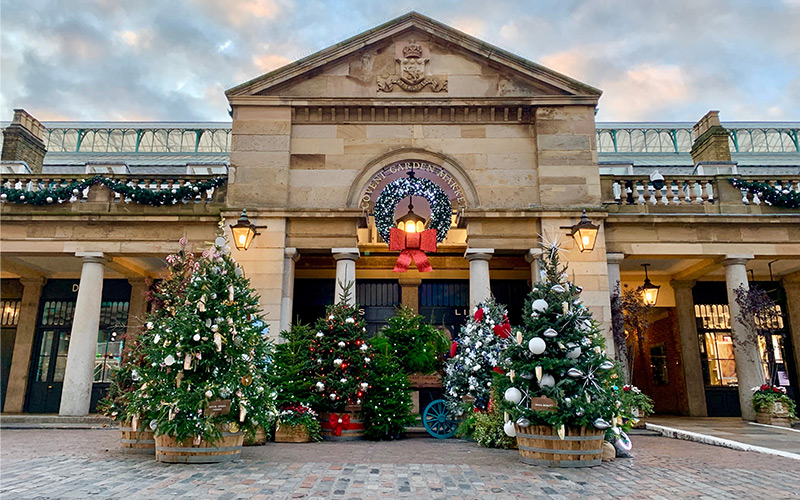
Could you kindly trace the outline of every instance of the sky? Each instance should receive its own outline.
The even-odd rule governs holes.
[[[604,91],[596,121],[698,121],[709,109],[719,110],[722,121],[800,121],[800,0],[541,0],[444,0],[410,3],[377,1],[269,0],[0,0],[0,121],[10,120],[14,108],[23,108],[42,121],[229,121],[228,106],[224,90],[413,10]]]

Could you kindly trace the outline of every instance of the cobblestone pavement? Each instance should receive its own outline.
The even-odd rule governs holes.
[[[120,498],[135,499],[157,498],[352,499],[434,498],[441,499],[583,498],[682,499],[688,498],[761,499],[800,498],[800,461],[652,436],[634,436],[636,457],[589,469],[545,469],[519,463],[517,451],[489,450],[468,442],[453,440],[414,439],[382,443],[362,442],[307,444],[273,444],[245,448],[239,462],[208,465],[169,465],[156,463],[152,456],[126,454],[118,449],[118,432],[110,430],[3,430],[0,434],[0,499]]]

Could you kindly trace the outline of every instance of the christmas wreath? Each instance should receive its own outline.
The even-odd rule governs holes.
[[[417,196],[425,198],[431,206],[431,217],[428,227],[436,230],[437,241],[440,242],[444,240],[449,230],[451,223],[452,207],[449,199],[443,189],[430,179],[409,177],[397,179],[388,184],[382,191],[376,200],[374,212],[377,229],[382,239],[388,243],[390,239],[390,229],[395,226],[394,216],[397,204],[402,200],[410,196]]]

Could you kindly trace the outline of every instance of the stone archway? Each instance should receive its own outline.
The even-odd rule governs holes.
[[[468,207],[475,207],[481,205],[476,188],[469,177],[459,163],[449,156],[417,148],[401,148],[377,157],[368,163],[361,171],[353,183],[348,194],[347,208],[361,207],[366,209],[375,198],[385,184],[413,169],[423,177],[429,178],[441,186],[451,197],[454,207],[459,210]]]

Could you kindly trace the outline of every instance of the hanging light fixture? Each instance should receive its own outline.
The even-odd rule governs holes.
[[[584,209],[581,218],[579,222],[571,227],[572,231],[571,235],[575,240],[577,246],[581,252],[591,252],[594,248],[598,233],[599,226],[592,223],[588,218]]]
[[[407,233],[421,233],[425,228],[426,220],[422,217],[413,212],[413,197],[409,197],[408,213],[397,220],[397,227]]]
[[[642,298],[646,305],[651,306],[655,306],[657,301],[658,294],[660,286],[652,284],[648,276],[647,269],[650,264],[641,264],[645,269],[645,275],[646,275],[644,283],[639,288],[642,293]]]
[[[250,245],[255,236],[261,234],[256,231],[267,227],[265,226],[257,226],[251,223],[244,208],[236,224],[230,225],[235,247],[241,251],[246,251]]]

